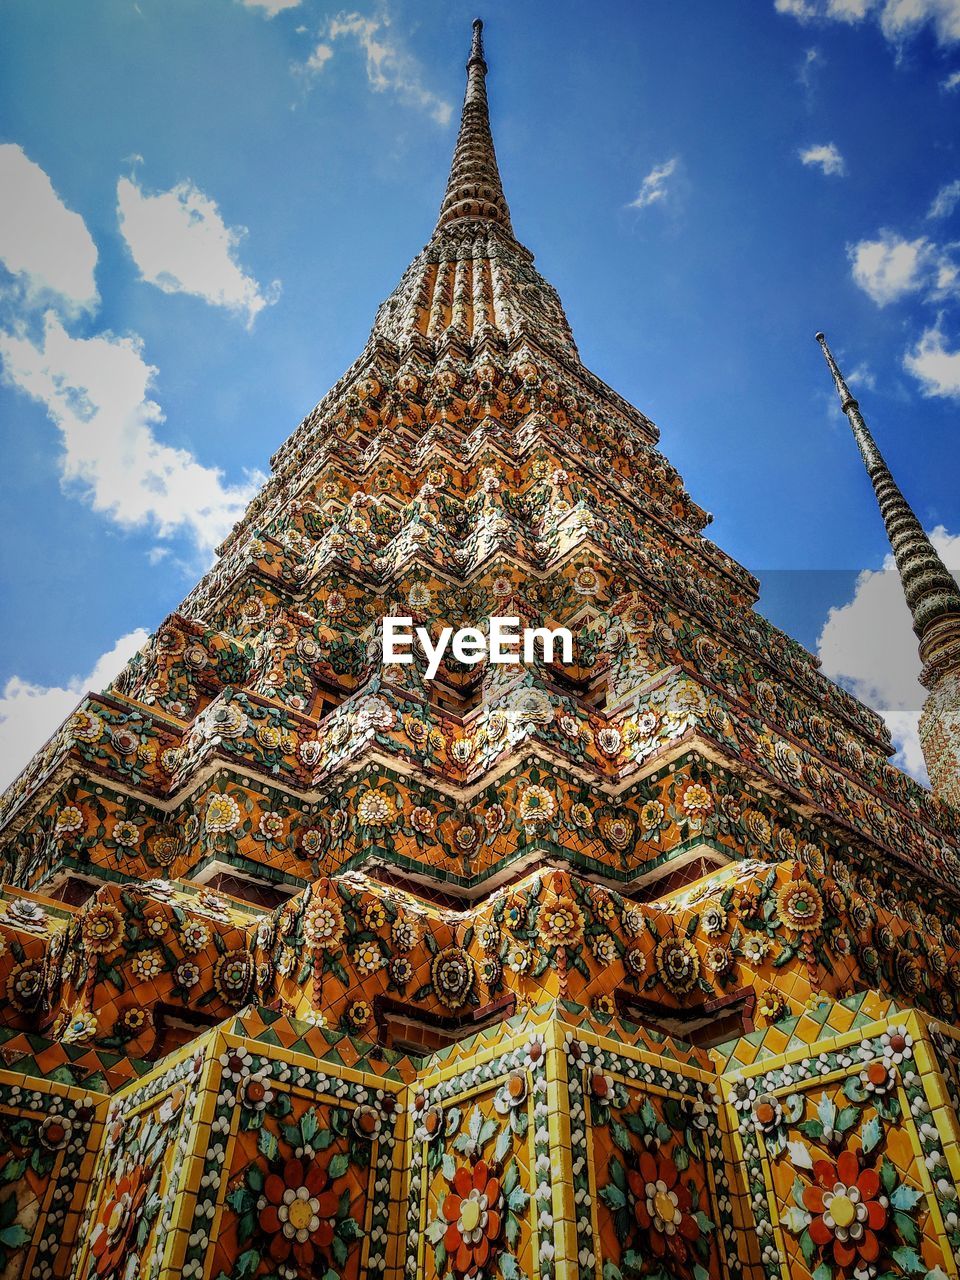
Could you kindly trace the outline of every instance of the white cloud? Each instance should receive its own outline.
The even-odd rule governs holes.
[[[0,186],[5,194],[0,206],[0,259],[9,272],[17,277],[30,305],[40,300],[53,301],[70,312],[95,307],[98,301],[94,272],[98,256],[97,249],[81,216],[66,207],[43,169],[28,158],[20,146],[13,144],[0,145]]]
[[[667,182],[676,170],[679,162],[679,157],[673,157],[662,164],[654,166],[642,181],[639,191],[635,199],[630,203],[630,207],[642,209],[665,199],[668,193]]]
[[[862,20],[871,9],[874,0],[827,0],[826,6],[829,17],[839,21],[854,23]],[[890,0],[889,7],[897,3],[897,0]]]
[[[944,336],[938,325],[925,331],[914,349],[904,356],[904,367],[921,382],[923,394],[930,397],[960,398],[960,350],[949,351],[946,346]]]
[[[876,390],[876,379],[870,367],[865,362],[861,362],[846,373],[846,382],[853,387],[863,387],[870,390]]]
[[[24,331],[0,334],[0,354],[6,380],[43,404],[62,435],[61,473],[66,486],[77,486],[94,508],[124,527],[153,527],[161,538],[185,531],[206,557],[241,515],[254,490],[254,485],[227,486],[219,469],[202,466],[188,450],[160,443],[153,431],[165,419],[160,406],[147,396],[157,370],[144,361],[140,339],[104,333],[90,338],[71,338],[54,312],[46,312],[42,345],[36,346]]]
[[[134,180],[122,178],[117,185],[119,225],[142,278],[167,293],[182,292],[201,297],[208,302],[245,315],[250,325],[263,308],[274,303],[279,295],[279,282],[264,289],[240,267],[236,257],[245,229],[226,227],[216,203],[189,181],[181,182],[169,191],[154,195],[145,194]]]
[[[333,48],[328,44],[321,42],[316,45],[306,64],[306,69],[316,72],[320,72],[333,56]]]
[[[811,47],[805,50],[804,57],[797,73],[797,81],[808,91],[813,90],[815,77],[818,69],[824,65],[825,60],[820,49],[816,47]]]
[[[34,684],[16,675],[10,677],[0,691],[0,791],[7,786],[75,708],[79,700],[88,692],[100,692],[113,680],[127,662],[145,643],[149,635],[146,630],[139,628],[119,638],[113,648],[99,658],[88,675],[70,678],[63,686],[45,686]]]
[[[900,43],[928,24],[933,26],[938,41],[944,46],[960,40],[960,0],[773,0],[777,12],[789,15],[803,22],[831,20],[854,24],[868,18],[877,22],[886,38],[893,43]]]
[[[927,219],[938,219],[950,216],[960,200],[960,178],[941,187],[934,199],[927,214]]]
[[[912,293],[924,291],[929,299],[944,297],[956,290],[958,282],[958,270],[945,250],[925,237],[908,240],[891,231],[883,230],[875,240],[864,240],[848,247],[854,281],[881,307]]]
[[[941,88],[948,93],[960,88],[960,70],[952,73],[941,82]]]
[[[266,17],[272,18],[281,12],[293,8],[299,7],[301,0],[240,0],[244,7],[262,10]]]
[[[424,86],[420,64],[389,31],[390,19],[385,12],[374,18],[353,12],[340,14],[329,22],[322,32],[323,39],[315,48],[303,70],[320,72],[333,55],[333,43],[345,39],[354,41],[364,55],[367,78],[370,85],[377,92],[393,91],[404,101],[423,110],[440,125],[446,126],[452,117],[453,105]]]
[[[898,751],[896,762],[915,777],[927,781],[918,737],[918,719],[927,692],[919,682],[920,663],[909,613],[892,554],[886,557],[882,570],[863,572],[858,576],[852,601],[830,611],[817,644],[825,675],[843,682],[857,697],[883,715]],[[960,535],[951,535],[944,527],[936,527],[929,536],[947,567],[956,572],[960,567]]]
[[[862,241],[848,248],[854,280],[877,304],[882,306],[922,287],[931,248],[930,242],[924,238],[907,241],[890,232],[882,232],[880,239]]]
[[[896,751],[893,762],[921,783],[929,785],[929,778],[923,753],[919,733],[919,711],[902,711],[879,708],[889,731]]]
[[[825,175],[843,176],[846,172],[846,165],[843,157],[834,143],[814,145],[800,149],[798,153],[801,161],[805,166],[819,166]]]

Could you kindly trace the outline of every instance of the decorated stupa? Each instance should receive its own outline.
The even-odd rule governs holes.
[[[929,695],[920,728],[933,789],[896,769],[884,720],[818,671],[817,659],[755,612],[758,581],[704,535],[710,521],[658,447],[658,427],[583,366],[560,299],[515,235],[490,132],[481,23],[474,24],[461,125],[436,228],[378,312],[364,350],[272,458],[272,475],[220,549],[215,565],[107,690],[89,695],[2,797],[0,829],[0,1276],[100,1280],[869,1280],[957,1278],[960,1253],[958,1106],[960,1049],[960,596],[888,469],[827,345],[824,351],[879,502],[916,627]],[[471,661],[448,649],[431,678],[422,636],[402,662],[384,646],[384,618],[405,618],[431,642],[444,628],[488,631],[494,617],[572,636],[573,648],[513,662]]]

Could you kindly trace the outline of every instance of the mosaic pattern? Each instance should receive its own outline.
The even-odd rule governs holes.
[[[81,1234],[82,1243],[73,1273],[77,1280],[113,1280],[135,1274],[153,1279],[162,1274],[163,1258],[183,1179],[184,1167],[197,1117],[196,1108],[201,1095],[197,1086],[204,1065],[201,1051],[183,1057],[171,1067],[116,1097],[107,1116],[105,1140],[96,1168],[92,1192]]]
[[[77,1219],[90,1180],[93,1155],[99,1145],[107,1099],[97,1094],[86,1093],[53,1081],[33,1081],[0,1070],[0,1275],[6,1280],[29,1276],[41,1280],[63,1274],[77,1236]]]
[[[954,671],[943,674],[925,702],[921,717],[922,742],[929,773],[938,794],[955,808],[960,808],[960,672]]]
[[[104,693],[90,693],[0,801],[0,1280],[235,1280],[872,1280],[957,1278],[960,1255],[959,810],[952,804],[957,702],[940,644],[923,725],[936,795],[893,768],[883,720],[821,674],[813,657],[755,612],[758,582],[703,535],[709,520],[657,446],[658,428],[582,366],[561,302],[514,236],[489,133],[481,29],[475,26],[461,129],[437,230],[380,309],[364,352],[276,453],[271,477],[220,549],[217,563]],[[513,616],[575,633],[574,658],[503,666],[444,660],[431,681],[422,651],[410,665],[382,663],[381,619],[393,614],[433,631]]]
[[[933,1277],[956,1274],[956,1246],[944,1226],[956,1222],[957,1190],[944,1151],[945,1141],[955,1142],[935,1124],[932,1102],[943,1097],[934,1076],[925,1025],[914,1015],[899,1015],[815,1045],[802,1056],[797,1050],[762,1063],[761,1068],[728,1074],[723,1080],[724,1096],[736,1114],[736,1142],[743,1161],[758,1236],[762,1243],[762,1267],[767,1277],[916,1276]]]
[[[339,1054],[327,1071],[316,1070],[317,1054],[330,1048],[320,1033],[272,1017],[251,1017],[231,1030],[210,1032],[170,1066],[117,1096],[108,1116],[106,1141],[95,1176],[97,1194],[88,1211],[75,1277],[79,1280],[137,1275],[231,1276],[372,1275],[384,1269],[395,1128],[403,1109],[397,1098],[402,1081],[353,1070]],[[249,1030],[261,1032],[262,1043],[243,1038]]]
[[[412,1098],[411,1196],[407,1208],[407,1275],[427,1277],[501,1277],[505,1280],[551,1274],[555,1251],[551,1230],[551,1147],[547,1121],[546,1051],[543,1033],[535,1033],[505,1054],[489,1057],[439,1080],[429,1072]]]
[[[601,1014],[617,1012],[680,1032],[708,1010],[739,1008],[742,1029],[774,1023],[804,1010],[812,999],[875,986],[941,1017],[955,1017],[960,934],[941,903],[924,913],[917,902],[905,904],[871,878],[857,878],[815,849],[771,865],[751,858],[725,865],[666,897],[647,903],[560,870],[533,873],[463,910],[441,907],[356,873],[323,878],[271,914],[209,891],[158,881],[103,887],[80,908],[50,916],[39,903],[27,900],[19,914],[30,913],[29,954],[19,941],[23,927],[9,933],[8,1005],[15,1027],[39,1016],[48,1035],[60,1044],[138,1059],[157,1058],[254,999],[345,1032],[381,1037],[392,1011],[435,1025],[467,1025],[499,1005],[523,1007],[549,997],[575,1000]]]
[[[570,1101],[570,1143],[578,1201],[593,1210],[578,1220],[578,1235],[586,1242],[577,1253],[582,1279],[593,1278],[605,1258],[626,1275],[641,1275],[666,1280],[676,1275],[699,1279],[729,1274],[730,1259],[724,1257],[719,1230],[732,1227],[729,1197],[722,1195],[729,1178],[720,1158],[716,1098],[703,1063],[691,1062],[686,1073],[675,1063],[672,1070],[649,1056],[641,1057],[568,1031],[565,1042]]]

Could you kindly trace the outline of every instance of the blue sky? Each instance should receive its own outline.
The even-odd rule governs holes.
[[[6,608],[0,655],[0,773],[8,778],[76,702],[180,602],[265,470],[270,455],[360,351],[379,303],[430,234],[443,190],[458,117],[473,6],[454,0],[392,0],[344,9],[314,0],[89,0],[83,5],[7,0],[0,21],[0,429],[2,433],[0,584]],[[663,446],[697,500],[717,515],[710,535],[764,580],[763,609],[890,717],[909,768],[920,770],[914,724],[920,696],[912,638],[885,560],[884,530],[812,334],[824,328],[906,493],[953,569],[960,568],[960,313],[960,0],[626,0],[622,3],[489,0],[483,5],[494,133],[515,229],[561,294],[586,364],[661,425]]]

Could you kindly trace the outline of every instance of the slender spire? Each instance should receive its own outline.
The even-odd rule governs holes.
[[[852,395],[839,369],[823,333],[818,333],[815,338],[820,344],[837,389],[842,409],[846,415],[873,486],[900,575],[905,596],[913,618],[914,630],[920,640],[921,658],[927,663],[935,656],[930,648],[941,649],[945,629],[951,631],[953,641],[960,623],[960,589],[943,563],[892,476],[862,416],[857,399]]]
[[[466,65],[467,81],[460,126],[445,194],[436,229],[460,219],[480,219],[500,224],[512,235],[509,209],[503,192],[490,125],[485,79],[487,70],[483,49],[482,20],[475,19],[470,54]]]

